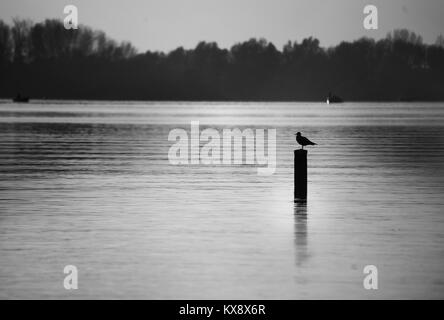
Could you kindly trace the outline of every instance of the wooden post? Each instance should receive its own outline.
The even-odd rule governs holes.
[[[295,203],[297,200],[306,199],[307,197],[307,150],[297,149],[299,150],[294,150],[294,197]]]

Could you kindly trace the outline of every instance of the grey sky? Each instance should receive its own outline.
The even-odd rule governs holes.
[[[365,35],[375,38],[384,37],[388,31],[398,28],[407,28],[422,35],[426,42],[432,43],[440,33],[444,34],[444,0],[282,0],[56,0],[0,0],[0,18],[9,23],[13,17],[29,18],[36,22],[48,18],[63,18],[63,7],[68,4],[75,4],[79,10],[79,22],[104,31],[113,39],[131,41],[140,51],[151,50],[170,50],[179,46],[194,47],[200,40],[215,41],[222,47],[229,47],[237,42],[246,40],[252,37],[263,37],[272,42],[279,48],[289,40],[299,40],[309,36],[316,36],[324,47],[336,44],[343,40],[353,40]],[[379,16],[379,30],[369,32],[363,28],[363,7],[368,4],[377,5]]]

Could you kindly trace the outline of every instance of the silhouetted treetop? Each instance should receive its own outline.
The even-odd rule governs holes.
[[[83,57],[94,56],[105,59],[126,59],[134,56],[137,52],[132,45],[125,42],[118,44],[106,36],[104,32],[92,30],[91,28],[85,26],[81,26],[76,30],[66,30],[62,22],[58,20],[48,19],[42,22],[34,24],[29,20],[22,20],[14,17],[12,27],[10,27],[0,20],[0,51],[3,62],[28,63],[40,60],[76,57]]]

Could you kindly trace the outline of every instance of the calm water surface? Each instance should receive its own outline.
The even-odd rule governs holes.
[[[444,103],[326,105],[313,103],[219,103],[43,102],[20,105],[3,101],[0,105],[0,298],[92,298],[205,299],[414,298],[444,298]],[[174,128],[189,129],[192,120],[199,120],[202,128],[277,128],[277,170],[271,177],[258,176],[256,168],[250,165],[222,166],[173,166],[168,163],[168,133]],[[307,204],[293,204],[293,151],[296,146],[293,134],[300,130],[319,145],[309,149],[309,191]],[[63,287],[63,267],[70,263],[79,268],[79,290],[67,292]],[[377,265],[379,273],[379,290],[363,290],[364,265]]]

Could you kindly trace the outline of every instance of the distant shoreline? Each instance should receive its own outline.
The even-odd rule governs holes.
[[[0,39],[0,48],[6,48],[0,58],[0,97],[7,98],[19,97],[79,100],[141,101],[288,102],[324,102],[330,93],[346,102],[399,102],[444,101],[444,38],[438,38],[435,45],[424,44],[420,35],[406,29],[394,30],[383,39],[362,38],[352,42],[343,42],[331,47],[321,47],[318,39],[311,37],[296,41],[290,41],[281,49],[265,39],[252,38],[235,44],[229,49],[219,47],[216,42],[201,42],[193,49],[178,48],[167,53],[148,51],[140,54],[128,43],[118,44],[103,33],[85,27],[73,33],[65,30],[61,21],[49,20],[36,24],[26,20],[15,20],[11,26],[0,22],[0,33],[7,35]],[[14,30],[23,30],[20,38]]]
[[[36,103],[47,103],[56,104],[60,101],[60,104],[79,103],[84,102],[86,103],[91,102],[101,102],[105,103],[108,102],[117,103],[122,102],[145,103],[179,103],[183,102],[190,103],[228,103],[232,104],[239,103],[318,103],[325,104],[325,101],[317,100],[185,100],[187,99],[177,100],[173,99],[157,100],[129,99],[91,99],[87,98],[69,99],[61,99],[57,98],[43,99],[39,98],[33,99],[31,96],[29,104]],[[410,103],[444,103],[444,100],[414,100],[410,101],[390,100],[348,100],[341,103],[333,103],[332,106],[337,105],[342,105],[352,103],[397,103],[401,104]],[[12,98],[0,97],[0,104],[12,103]]]

